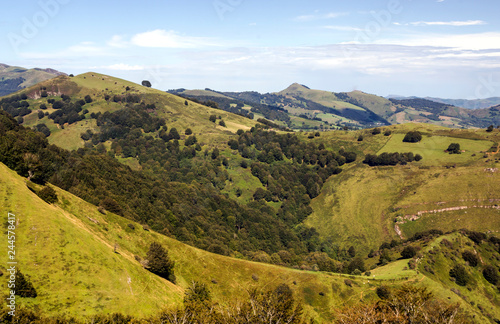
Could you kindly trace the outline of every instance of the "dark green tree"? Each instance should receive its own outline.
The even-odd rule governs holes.
[[[210,121],[215,123],[217,119],[217,116],[215,115],[210,115],[209,118]]]
[[[446,151],[451,154],[461,154],[460,144],[458,143],[451,143],[448,147]]]
[[[90,95],[86,95],[84,98],[85,102],[87,103],[91,103],[93,101]]]
[[[185,131],[185,135],[191,135],[193,133],[191,129],[189,128],[188,127]]]
[[[482,272],[483,276],[487,281],[493,285],[496,285],[500,279],[499,273],[498,269],[494,266],[490,265],[486,265]]]
[[[141,84],[143,85],[141,86],[150,87],[152,86],[151,82],[147,80],[143,80]]]
[[[420,132],[416,131],[409,131],[405,136],[403,140],[403,142],[416,143],[421,141],[422,139],[422,135]]]
[[[417,251],[417,250],[415,247],[411,246],[407,246],[402,250],[401,255],[403,259],[408,259],[412,258],[416,255]]]
[[[469,280],[469,276],[464,266],[462,265],[455,265],[450,271],[449,273],[450,277],[454,278],[456,283],[461,286],[466,286]]]
[[[57,195],[55,191],[52,187],[48,186],[44,186],[38,193],[38,195],[41,199],[50,204],[52,204],[58,201],[58,199]]]
[[[174,266],[174,262],[169,259],[167,250],[158,242],[152,242],[147,253],[146,259],[148,260],[147,265],[147,269],[153,273],[174,283],[175,283]]]

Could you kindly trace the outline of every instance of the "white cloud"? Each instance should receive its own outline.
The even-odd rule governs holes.
[[[168,31],[160,29],[137,34],[131,38],[131,44],[142,47],[169,48],[194,48],[208,46],[216,46],[218,45],[213,39],[209,38],[199,37],[183,36],[172,30]]]
[[[123,48],[127,47],[129,43],[126,41],[125,41],[123,36],[119,35],[114,35],[107,43],[108,46],[113,47],[119,48]]]
[[[471,26],[484,25],[487,23],[481,20],[468,20],[466,21],[421,21],[408,23],[411,25],[416,26],[454,26],[458,27],[465,26]]]
[[[98,67],[100,68],[110,70],[130,71],[133,71],[144,70],[144,67],[139,65],[130,65],[122,63],[118,63],[120,64],[116,64],[105,66]]]
[[[348,15],[348,13],[342,12],[331,12],[329,13],[323,14],[319,14],[303,15],[295,17],[293,20],[301,22],[306,22],[310,21],[321,20],[337,18],[343,16]]]
[[[444,34],[423,34],[408,36],[408,34],[397,39],[379,39],[374,43],[381,44],[405,45],[407,46],[424,46],[445,47],[461,49],[477,50],[496,49],[500,49],[500,32],[487,32],[483,33],[463,34],[452,35]]]

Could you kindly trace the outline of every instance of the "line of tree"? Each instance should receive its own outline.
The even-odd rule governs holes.
[[[387,166],[389,165],[394,166],[399,164],[404,165],[411,162],[415,161],[419,161],[423,158],[420,154],[413,154],[412,152],[402,153],[395,152],[391,153],[384,152],[379,155],[367,154],[362,162],[371,166]]]

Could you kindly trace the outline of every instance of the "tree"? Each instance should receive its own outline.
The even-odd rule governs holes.
[[[111,197],[107,197],[102,200],[101,199],[100,206],[102,207],[106,210],[115,214],[123,216],[123,210],[119,204],[113,199]]]
[[[52,204],[58,201],[58,199],[57,195],[55,191],[52,187],[48,186],[43,187],[38,193],[38,195],[41,199],[50,204]]]
[[[143,85],[141,86],[150,87],[152,86],[151,82],[147,80],[143,80],[141,84]]]
[[[226,127],[226,125],[224,121],[222,120],[220,120],[219,123],[220,126],[225,127]]]
[[[210,115],[209,118],[210,121],[215,123],[217,118],[217,116],[215,115]]]
[[[92,103],[93,100],[92,99],[90,96],[91,95],[86,95],[84,98],[85,102],[88,103]]]
[[[151,272],[174,283],[175,283],[174,266],[174,262],[169,259],[167,250],[159,243],[153,242],[150,246],[146,256],[147,262],[146,268]]]
[[[403,140],[403,142],[415,143],[420,142],[422,138],[422,134],[420,132],[416,131],[409,131],[405,136]]]
[[[493,285],[496,285],[500,279],[499,273],[497,268],[494,266],[490,265],[486,265],[482,272],[483,276],[487,281]]]
[[[494,128],[494,127],[495,126],[492,125],[488,126],[489,127],[485,130],[488,132],[492,132]]]
[[[355,257],[356,253],[355,247],[354,246],[350,246],[348,250],[348,253],[352,258]]]
[[[219,150],[218,148],[214,148],[211,154],[211,158],[213,159],[217,159],[219,156]]]
[[[189,128],[188,127],[185,131],[185,135],[191,135],[192,134],[192,130]]]
[[[363,135],[359,135],[357,141],[363,141],[364,138]]]
[[[390,136],[392,134],[391,130],[387,130],[384,132],[384,136]]]
[[[464,261],[468,262],[469,266],[474,267],[476,267],[477,266],[479,262],[479,258],[478,257],[474,252],[470,251],[464,251],[462,254],[462,259],[463,257]]]
[[[377,135],[381,133],[381,132],[380,128],[377,127],[372,130],[372,135]]]
[[[411,246],[407,246],[402,250],[401,255],[403,259],[408,259],[412,258],[416,255],[417,251],[415,247]]]
[[[458,143],[451,143],[448,147],[446,151],[450,154],[461,154],[460,144]]]
[[[362,272],[366,271],[365,270],[365,265],[363,259],[359,257],[354,258],[349,264],[347,268],[348,269],[348,273],[352,273],[357,269]]]
[[[468,282],[469,280],[469,276],[464,266],[460,265],[455,265],[450,271],[449,273],[450,277],[454,278],[456,283],[461,286],[465,286]]]

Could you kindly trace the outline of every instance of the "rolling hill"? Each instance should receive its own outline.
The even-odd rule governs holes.
[[[183,293],[193,280],[206,284],[212,293],[212,298],[223,305],[235,300],[244,300],[251,289],[265,290],[284,283],[290,286],[297,299],[304,304],[306,314],[321,323],[332,321],[336,309],[343,305],[352,305],[361,300],[368,303],[377,300],[375,289],[382,285],[398,286],[408,283],[430,288],[440,298],[459,304],[464,311],[477,316],[477,323],[488,323],[487,317],[469,303],[478,301],[491,316],[498,316],[498,312],[483,294],[472,297],[466,289],[458,288],[466,297],[460,297],[445,287],[453,284],[445,276],[442,283],[433,276],[419,274],[415,271],[404,268],[407,260],[397,261],[372,271],[371,277],[351,276],[320,272],[304,271],[225,257],[194,248],[144,228],[139,224],[109,212],[99,212],[96,206],[89,204],[69,193],[55,187],[58,198],[57,204],[49,205],[43,201],[26,186],[26,181],[0,163],[0,197],[3,202],[1,208],[2,220],[6,221],[8,212],[16,215],[16,255],[18,266],[33,284],[39,295],[35,298],[17,298],[18,305],[34,309],[47,316],[61,315],[82,318],[96,314],[117,313],[143,318],[155,315],[162,309],[174,308],[182,304]],[[159,242],[167,248],[170,257],[175,263],[176,285],[145,270],[139,261],[145,256],[148,246],[153,242]],[[461,235],[456,233],[450,241],[455,242]],[[3,276],[0,280],[5,287],[7,278]],[[479,278],[479,287],[486,286]],[[468,238],[461,238],[462,245]],[[487,252],[482,252],[486,260]],[[7,270],[1,266],[2,273]]]
[[[65,75],[64,73],[51,69],[42,69],[38,68],[30,69],[2,64],[0,62],[0,97],[20,90],[29,87],[38,83],[55,77],[61,75]]]
[[[170,92],[190,98],[200,98],[218,103],[222,109],[227,110],[229,106],[224,104],[229,98],[233,98],[235,106],[239,101],[256,113],[260,110],[251,106],[266,104],[265,105],[283,110],[288,113],[289,118],[268,115],[263,117],[271,120],[281,122],[293,129],[313,130],[317,129],[324,130],[345,127],[364,128],[385,125],[403,124],[409,122],[427,123],[441,126],[457,128],[467,128],[474,127],[485,128],[491,125],[500,124],[500,116],[496,107],[490,107],[495,103],[494,98],[490,101],[492,105],[472,110],[453,105],[453,102],[444,100],[434,100],[430,98],[395,98],[387,99],[379,96],[358,91],[336,93],[327,91],[311,89],[295,82],[287,88],[279,92],[262,94],[255,92],[220,92],[208,89],[202,90],[188,90],[184,89],[172,90]]]
[[[153,315],[159,309],[179,306],[191,281],[198,280],[209,286],[215,302],[223,304],[248,297],[249,289],[265,290],[286,283],[306,308],[306,314],[322,322],[331,322],[338,307],[379,301],[376,289],[383,284],[396,288],[406,283],[429,288],[441,299],[456,302],[479,323],[488,323],[500,317],[498,291],[482,277],[482,268],[498,262],[495,237],[499,230],[499,130],[453,129],[431,124],[407,123],[370,129],[303,132],[276,131],[253,119],[113,77],[91,72],[74,77],[58,76],[1,99],[0,106],[17,119],[0,112],[0,160],[38,185],[26,186],[26,180],[0,164],[0,180],[3,218],[10,212],[18,215],[20,266],[36,287],[40,297],[21,299],[21,303],[53,316],[65,308],[70,316],[117,312],[143,317]],[[352,109],[353,101],[364,114],[389,114],[395,106],[396,111],[446,112],[456,108],[425,101],[390,101],[359,92],[336,94],[317,91],[295,84],[282,94],[271,94],[266,98],[282,98],[285,103],[317,108],[325,116],[327,109]],[[146,272],[140,263],[152,241],[162,242],[175,262],[176,285]],[[284,106],[272,106],[265,102],[255,103],[260,93],[222,94],[218,97],[231,107],[249,111],[258,106],[262,113],[283,112]],[[473,248],[482,259],[480,266],[465,269],[472,279],[465,287],[455,284],[448,272],[456,265],[470,266],[459,255]],[[367,155],[412,152],[423,158],[389,166],[370,166],[363,162]],[[59,196],[57,204],[49,205],[33,194],[48,180]],[[399,256],[408,244],[422,252],[413,256],[414,269]],[[419,131],[423,138],[417,143],[402,142],[408,131]],[[446,150],[451,143],[460,143],[461,154],[449,154]],[[474,241],[476,232],[489,232],[481,242]],[[332,100],[339,103],[336,108],[322,105]],[[204,98],[214,91],[203,89]],[[54,285],[64,287],[60,294]],[[439,232],[445,236],[423,234]],[[356,266],[360,259],[366,266]]]

